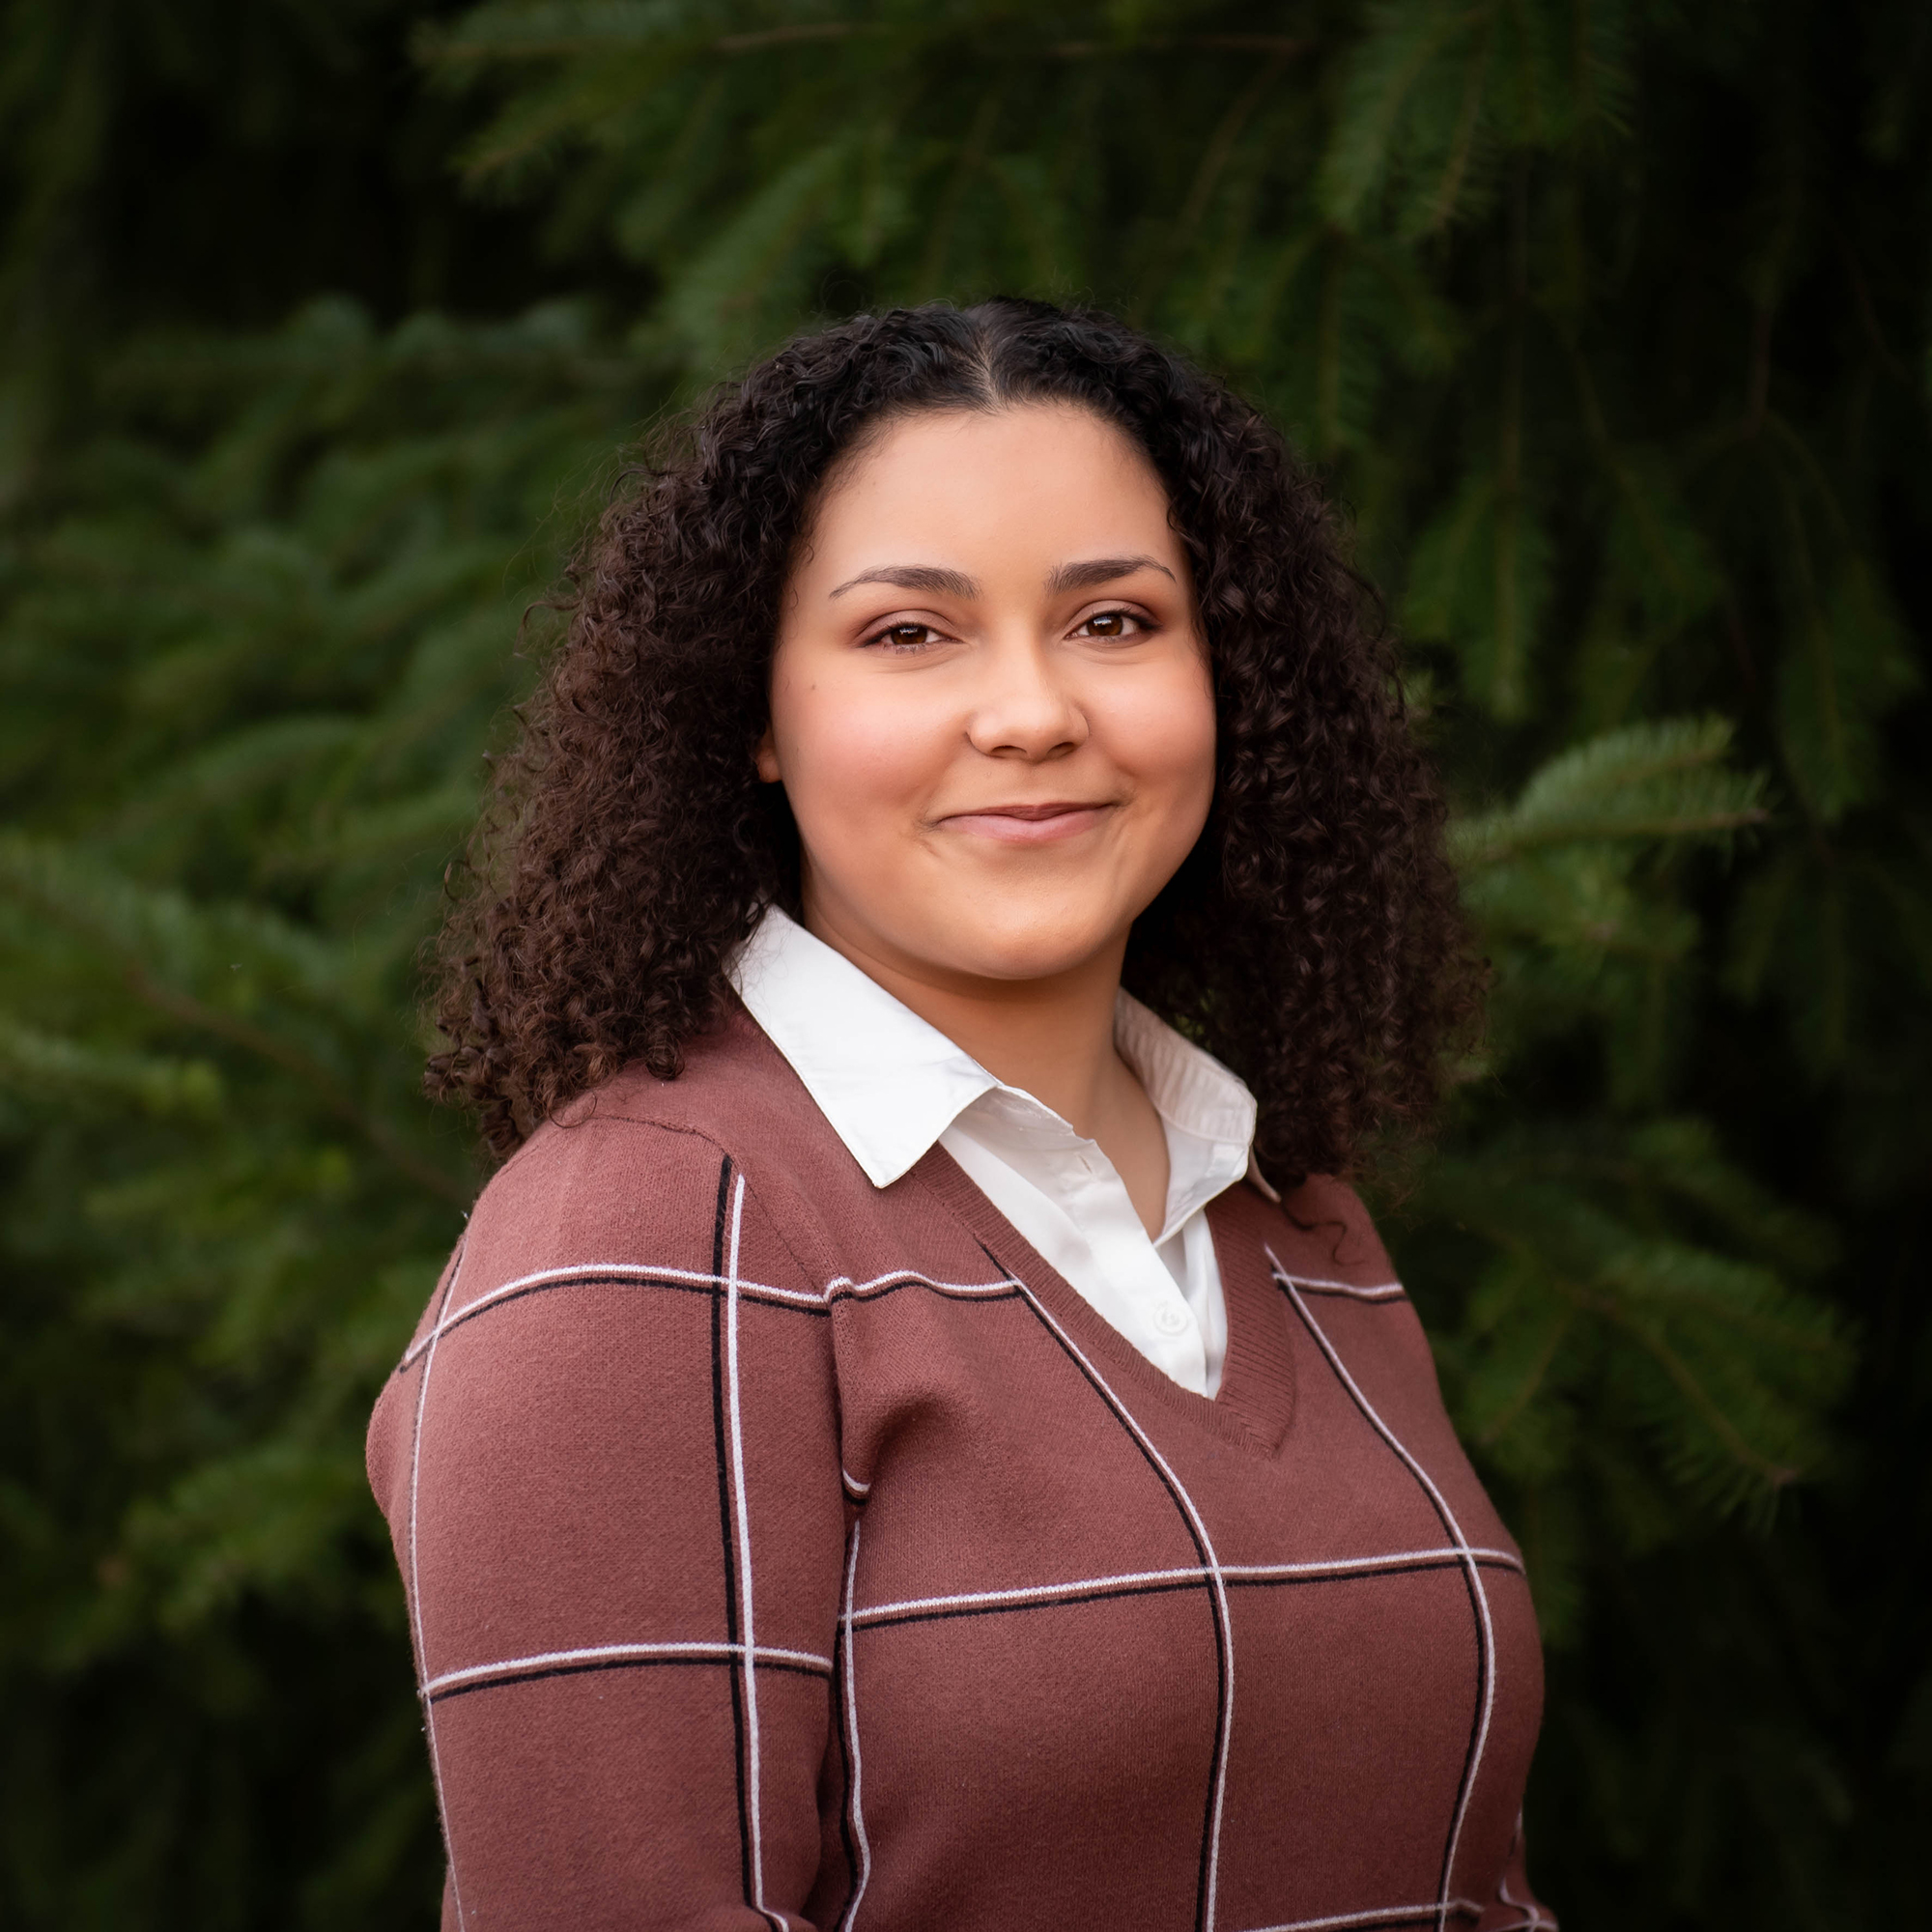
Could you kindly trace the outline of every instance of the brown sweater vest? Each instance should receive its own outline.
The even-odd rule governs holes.
[[[1451,1433],[1421,1328],[1356,1198],[1336,1181],[1312,1179],[1278,1208],[1243,1184],[1209,1208],[1231,1327],[1224,1385],[1212,1403],[1165,1378],[1035,1254],[939,1148],[891,1188],[872,1187],[770,1042],[741,1012],[668,1084],[630,1071],[539,1132],[491,1182],[373,1421],[369,1465],[407,1585],[450,1866],[443,1923],[476,1932],[616,1928],[1206,1932],[1549,1926],[1525,1886],[1517,1818],[1541,1709],[1540,1647],[1520,1558]]]

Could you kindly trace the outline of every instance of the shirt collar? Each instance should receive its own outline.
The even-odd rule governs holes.
[[[748,1010],[782,1054],[838,1136],[875,1186],[889,1186],[916,1164],[973,1103],[995,1093],[1053,1120],[1041,1103],[1003,1083],[842,955],[773,905],[729,966],[729,978]],[[1116,1041],[1171,1132],[1200,1145],[1193,1174],[1170,1190],[1171,1219],[1182,1191],[1209,1198],[1244,1172],[1274,1199],[1252,1160],[1257,1103],[1237,1077],[1123,991],[1116,1009]]]
[[[1259,1111],[1254,1096],[1236,1075],[1123,990],[1117,999],[1115,1029],[1116,1047],[1135,1073],[1166,1126],[1170,1156],[1167,1232],[1179,1228],[1193,1212],[1240,1178],[1251,1179],[1271,1202],[1281,1197],[1262,1176],[1251,1151]]]
[[[744,1005],[791,1066],[869,1179],[882,1188],[896,1180],[929,1150],[967,1105],[1000,1084],[983,1067],[839,953],[773,905],[728,970]]]

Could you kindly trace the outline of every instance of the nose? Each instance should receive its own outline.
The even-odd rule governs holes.
[[[1068,754],[1085,743],[1091,728],[1076,695],[1067,686],[1053,654],[1034,638],[1013,638],[982,655],[980,683],[968,715],[967,739],[982,754],[1043,763]]]

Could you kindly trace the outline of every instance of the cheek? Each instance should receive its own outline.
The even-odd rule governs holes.
[[[774,727],[788,799],[808,844],[863,841],[891,832],[890,814],[899,816],[928,791],[944,765],[951,737],[945,721],[873,679],[849,683],[815,681],[809,686],[774,687]]]
[[[1212,693],[1206,672],[1189,669],[1165,679],[1151,680],[1124,696],[1116,708],[1107,739],[1115,761],[1133,778],[1151,804],[1157,801],[1178,819],[1192,819],[1188,839],[1199,830],[1210,804],[1215,778],[1216,724]]]

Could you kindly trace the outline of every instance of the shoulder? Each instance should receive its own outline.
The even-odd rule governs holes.
[[[1432,1457],[1457,1458],[1430,1342],[1366,1206],[1352,1187],[1334,1177],[1313,1176],[1264,1212],[1271,1227],[1264,1236],[1276,1280],[1298,1326],[1348,1383],[1357,1401],[1368,1404],[1406,1439],[1429,1446]]]
[[[712,1384],[716,1333],[725,1308],[751,1352],[781,1361],[792,1383],[829,1401],[826,1277],[800,1260],[793,1214],[759,1190],[759,1170],[774,1174],[773,1131],[733,1089],[748,1089],[782,1120],[790,1113],[781,1089],[730,1050],[695,1053],[690,1071],[669,1083],[628,1069],[540,1128],[484,1187],[455,1253],[377,1407],[368,1447],[372,1480],[391,1518],[421,1430],[433,1425],[445,1454],[459,1461],[496,1441],[590,1440],[595,1418],[612,1439],[634,1433],[639,1390],[659,1406]],[[778,1186],[781,1205],[796,1190]]]
[[[490,1180],[472,1209],[463,1244],[463,1286],[499,1282],[541,1268],[596,1262],[647,1265],[674,1254],[685,1257],[708,1249],[730,1171],[737,1165],[724,1137],[681,1122],[586,1110],[577,1118],[546,1122]]]
[[[565,1259],[651,1264],[672,1255],[709,1254],[738,1183],[782,1223],[796,1217],[797,1207],[864,1178],[789,1066],[749,1016],[735,1010],[720,1030],[694,1042],[678,1077],[666,1081],[634,1065],[578,1098],[536,1131],[490,1180],[472,1209],[463,1270],[466,1280],[501,1279]]]
[[[1400,1292],[1394,1266],[1364,1203],[1350,1184],[1331,1176],[1310,1176],[1282,1199],[1269,1217],[1275,1224],[1275,1254],[1283,1271],[1301,1285],[1361,1293]]]

